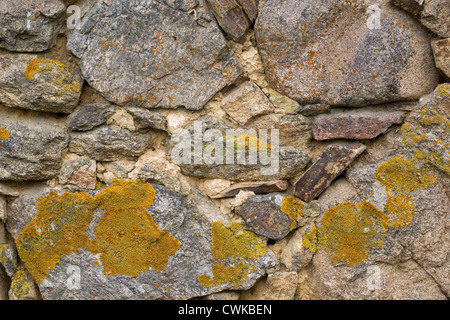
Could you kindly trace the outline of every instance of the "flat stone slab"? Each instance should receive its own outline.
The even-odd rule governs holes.
[[[209,196],[212,198],[231,198],[236,196],[241,191],[250,191],[256,194],[262,194],[285,191],[288,188],[289,184],[286,180],[278,180],[276,181],[265,181],[257,182],[259,181],[251,182],[243,182],[234,184],[230,187],[215,195]]]
[[[71,30],[68,35],[68,47],[80,60],[83,75],[88,83],[110,101],[119,105],[149,108],[175,108],[183,106],[190,110],[199,110],[218,92],[226,86],[232,83],[242,74],[242,70],[219,27],[201,3],[195,0],[169,1],[146,1],[142,2],[107,0],[97,0],[89,8],[83,9],[83,17],[80,30]]]
[[[320,115],[314,118],[313,125],[313,135],[314,139],[319,141],[335,139],[346,139],[355,140],[372,139],[387,131],[393,124],[401,124],[405,118],[405,114],[401,112],[346,112],[344,113],[336,113],[324,115]]]
[[[264,239],[259,237],[244,226],[221,219],[221,215],[204,195],[194,192],[188,198],[169,191],[164,187],[140,182],[117,180],[103,189],[84,193],[71,193],[45,188],[26,191],[12,203],[7,228],[15,239],[20,257],[38,285],[44,299],[94,299],[115,300],[131,298],[136,299],[188,299],[230,289],[244,290],[249,288],[270,268],[275,265],[275,257],[267,248]]]
[[[304,201],[309,202],[321,194],[332,182],[339,175],[366,149],[365,145],[356,142],[354,143],[335,143],[328,146],[325,149],[314,163],[302,176],[295,184],[294,195]]]

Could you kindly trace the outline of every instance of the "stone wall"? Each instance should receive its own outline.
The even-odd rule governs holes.
[[[302,1],[252,0],[5,0],[0,2],[0,299],[282,299],[448,299],[450,295],[449,262],[450,108],[450,0],[306,0]]]

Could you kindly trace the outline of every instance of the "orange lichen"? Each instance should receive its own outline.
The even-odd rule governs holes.
[[[231,223],[231,227],[228,227],[221,222],[213,222],[211,227],[212,249],[213,256],[215,260],[220,260],[232,257],[238,257],[255,259],[263,255],[268,251],[263,241],[255,234],[244,227],[244,226],[237,223]]]
[[[72,92],[79,93],[81,90],[80,86],[74,81],[72,76],[68,70],[65,64],[55,60],[49,59],[37,58],[30,61],[25,71],[25,77],[31,81],[35,79],[37,75],[44,75],[58,91],[65,93],[70,93]]]
[[[234,266],[226,267],[222,264],[213,265],[212,268],[213,275],[213,279],[208,275],[205,274],[198,276],[198,280],[203,286],[208,287],[216,286],[222,284],[227,283],[231,283],[235,287],[239,287],[245,280],[248,276],[248,272],[250,265],[244,260]]]
[[[281,206],[281,211],[288,215],[290,219],[294,220],[298,219],[302,217],[302,208],[303,204],[301,201],[297,200],[292,196],[288,196],[283,198],[283,202]]]
[[[30,286],[27,278],[27,274],[25,270],[19,269],[14,275],[12,278],[11,285],[11,291],[13,295],[17,298],[21,298],[26,296],[29,292],[30,290]]]
[[[0,140],[6,140],[10,138],[10,132],[4,127],[0,127]]]
[[[100,208],[106,210],[98,224],[94,229],[96,237],[87,248],[92,252],[101,254],[100,258],[107,275],[113,275],[126,274],[132,276],[138,276],[140,272],[153,267],[155,272],[159,272],[166,268],[169,257],[179,249],[179,241],[167,232],[160,230],[146,209],[152,205],[155,195],[155,191],[149,183],[115,180],[112,185],[100,192],[95,198]]]
[[[369,255],[370,250],[383,247],[382,235],[387,231],[389,219],[383,212],[379,210],[372,204],[368,202],[363,202],[356,204],[349,202],[345,202],[327,210],[324,214],[321,220],[321,226],[318,230],[314,225],[311,232],[304,236],[302,244],[312,252],[316,251],[321,247],[328,252],[332,261],[336,263],[343,262],[350,266],[359,264],[365,260]]]
[[[38,211],[34,220],[30,222],[26,228],[20,234],[16,243],[19,254],[27,269],[39,285],[43,278],[44,280],[63,256],[78,251],[78,249],[84,247],[89,239],[85,234],[93,215],[93,211],[96,205],[91,196],[84,193],[66,193],[61,196],[52,191],[48,196],[39,199],[37,206]]]
[[[389,225],[395,228],[403,227],[409,225],[415,214],[413,202],[411,198],[403,195],[395,197],[389,197],[386,203],[386,211],[390,216]]]

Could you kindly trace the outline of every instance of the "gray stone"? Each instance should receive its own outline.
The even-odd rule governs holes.
[[[74,131],[87,131],[91,130],[96,127],[100,126],[106,123],[107,119],[114,114],[116,109],[113,105],[106,103],[92,103],[94,104],[83,105],[71,114],[69,116],[67,119],[67,126],[69,130]]]
[[[126,1],[106,0],[108,1],[96,1],[84,12],[80,30],[71,30],[68,35],[68,48],[80,59],[82,72],[88,83],[110,101],[122,105],[149,108],[176,108],[182,105],[191,110],[199,110],[219,91],[236,80],[243,71],[228,45],[216,22],[211,20],[202,3],[190,0],[174,1],[146,1],[138,3]]]
[[[0,221],[5,221],[7,216],[7,206],[6,197],[5,197],[2,195],[0,195]]]
[[[139,108],[135,108],[131,107],[126,109],[127,112],[132,115],[134,122],[135,129],[140,132],[147,132],[152,129],[167,131],[167,122],[166,118],[162,114],[158,112],[153,112],[145,109]]]
[[[289,184],[287,181],[281,180],[275,181],[262,181],[248,182],[234,183],[231,187],[227,188],[219,193],[213,195],[209,195],[212,199],[219,198],[231,198],[236,196],[241,191],[250,191],[256,194],[262,194],[285,191],[288,188]]]
[[[0,4],[0,47],[10,51],[27,52],[40,52],[49,49],[56,43],[56,39],[61,28],[65,21],[65,4],[58,0],[3,0]]]
[[[92,160],[82,157],[75,156],[71,156],[66,159],[62,163],[61,171],[59,177],[59,184],[67,184],[74,185],[82,189],[90,189],[92,190],[96,188],[97,177],[96,168],[96,161]]]
[[[450,79],[450,38],[442,39],[443,40],[432,41],[432,47],[436,66],[441,73],[446,79]]]
[[[103,299],[114,300],[131,298],[136,299],[189,299],[227,290],[242,290],[250,288],[267,270],[275,265],[274,255],[266,247],[264,241],[241,225],[231,224],[226,220],[216,218],[222,216],[206,197],[194,191],[188,198],[171,192],[159,185],[152,185],[155,192],[153,203],[145,210],[150,224],[155,223],[159,231],[174,242],[176,248],[164,247],[163,239],[155,241],[155,260],[162,256],[168,257],[161,267],[152,263],[153,259],[138,268],[120,269],[136,257],[141,256],[139,240],[134,248],[128,248],[132,253],[131,257],[120,249],[120,238],[116,254],[123,255],[124,260],[119,264],[109,263],[104,257],[110,253],[97,253],[95,244],[101,244],[100,239],[106,241],[101,232],[101,227],[110,215],[118,215],[118,223],[114,226],[122,229],[119,216],[125,214],[127,222],[121,232],[129,233],[128,225],[134,223],[129,219],[136,213],[130,208],[115,213],[109,209],[95,209],[92,214],[92,221],[87,223],[87,233],[93,245],[82,245],[59,255],[51,245],[43,242],[41,249],[51,256],[57,254],[56,264],[42,270],[44,274],[32,272],[44,299]],[[34,228],[29,223],[36,218],[36,203],[39,198],[36,191],[15,199],[11,206],[14,219],[8,220],[8,229],[16,240],[19,252],[28,270],[35,270],[41,268],[36,261],[27,260],[28,240],[25,236],[19,234],[21,230]],[[121,201],[121,197],[137,197],[134,205],[138,207],[143,195],[142,186],[149,184],[133,183],[127,187],[126,182],[119,182],[122,194],[115,194],[114,184],[101,190],[89,191],[89,195],[104,194],[112,190],[112,198],[106,202]],[[51,229],[58,233],[58,221],[54,220],[52,227],[43,223],[42,230]],[[64,196],[62,191],[54,190],[53,197]],[[74,209],[72,215],[78,216],[82,214]],[[39,194],[44,197],[50,193],[43,191]],[[53,241],[62,241],[54,234]],[[141,235],[145,237],[145,230],[141,230]],[[133,190],[138,191],[137,195],[132,195]],[[81,203],[77,208],[84,208]]]
[[[77,105],[82,91],[83,80],[79,71],[75,68],[70,68],[62,62],[56,60],[44,58],[40,56],[31,54],[18,54],[4,53],[0,55],[0,90],[0,103],[8,107],[36,110],[39,111],[59,113],[71,113]]]
[[[432,61],[428,34],[413,17],[392,7],[389,0],[379,0],[373,3],[365,1],[311,0],[296,2],[290,1],[260,0],[258,18],[255,25],[255,33],[259,50],[266,70],[267,80],[272,88],[303,104],[322,104],[353,106],[358,106],[383,103],[394,101],[417,99],[423,95],[431,92],[438,83],[439,78]]]
[[[151,145],[151,137],[146,134],[133,133],[117,126],[101,126],[90,131],[84,132],[72,132],[70,135],[70,141],[69,148],[70,152],[81,155],[85,155],[92,159],[100,161],[112,161],[117,160],[123,157],[138,157],[144,153]]]
[[[18,117],[12,112],[5,110],[0,110],[0,127],[5,127],[10,133],[10,137],[5,140],[0,140],[0,180],[20,181],[41,180],[51,179],[59,174],[60,164],[63,150],[68,146],[69,137],[66,131],[60,127],[61,123],[45,116],[33,116],[32,118]]]

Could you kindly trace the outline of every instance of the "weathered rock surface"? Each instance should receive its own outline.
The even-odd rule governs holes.
[[[450,23],[448,18],[450,15],[450,0],[393,0],[392,2],[396,5],[417,17],[424,26],[434,33],[443,38],[447,38],[450,37]]]
[[[314,139],[319,141],[337,139],[345,139],[356,140],[371,139],[375,138],[386,131],[394,124],[401,124],[405,116],[403,112],[345,112],[316,116],[313,122],[313,135]]]
[[[256,194],[265,194],[269,193],[285,191],[289,185],[287,181],[283,180],[278,180],[276,181],[265,181],[257,182],[259,181],[251,182],[246,182],[236,183],[220,192],[210,195],[209,194],[210,198],[230,198],[236,196],[241,191],[248,191],[253,192]]]
[[[245,33],[249,29],[250,25],[243,8],[239,5],[238,0],[207,0],[211,8],[213,13],[222,29],[234,40],[239,40]]]
[[[302,176],[295,184],[294,195],[306,202],[308,202],[314,199],[330,185],[332,181],[344,171],[366,148],[363,144],[354,142],[356,143],[340,143],[330,144],[322,153],[314,163]]]
[[[251,81],[247,81],[246,83],[238,87],[227,94],[222,101],[222,109],[233,119],[240,125],[244,125],[252,118],[256,116],[269,113],[273,110],[273,106],[268,98],[258,86]]]
[[[450,38],[434,41],[432,43],[432,47],[434,55],[434,59],[437,67],[442,74],[446,79],[450,79]]]
[[[64,185],[68,184],[76,186],[82,189],[90,189],[92,190],[96,188],[97,179],[96,164],[96,160],[91,160],[85,157],[80,157],[74,154],[70,154],[63,160],[61,170],[59,177],[59,183]]]
[[[58,33],[65,21],[65,12],[66,6],[62,1],[56,0],[3,0],[0,5],[0,48],[4,48],[10,51],[27,52],[40,52],[48,49],[55,44]]]
[[[77,105],[81,94],[81,90],[83,83],[79,70],[69,68],[61,62],[56,60],[43,58],[37,55],[27,54],[9,54],[0,54],[0,68],[2,71],[0,74],[0,103],[8,107],[12,107],[26,109],[48,112],[63,113],[69,113],[73,111]]]
[[[151,137],[147,134],[143,134],[133,133],[128,130],[113,125],[111,126],[102,126],[86,132],[71,132],[69,148],[70,152],[81,155],[85,155],[95,160],[110,161],[116,160],[125,157],[138,157],[144,153],[151,145]]]
[[[8,220],[8,229],[18,244],[19,255],[38,284],[44,299],[184,299],[201,296],[229,289],[247,289],[275,263],[272,253],[266,247],[264,241],[240,225],[216,219],[221,215],[212,210],[213,206],[201,195],[194,192],[186,199],[160,186],[137,182],[118,181],[109,186],[86,195],[42,190],[39,195],[23,195],[11,203],[11,214],[14,218]],[[42,230],[54,244],[33,240],[27,236],[36,232],[33,222],[43,221]],[[44,199],[49,199],[69,208],[71,218],[67,220],[69,214],[53,206],[47,206]],[[151,241],[147,244],[133,241],[133,232],[137,232]],[[47,258],[32,259],[34,250],[38,248]],[[66,250],[58,250],[58,244],[62,239],[67,243]],[[69,239],[64,238],[67,227],[74,228]],[[47,224],[43,222],[47,214],[53,215]],[[111,222],[118,233],[107,228]],[[124,200],[129,198],[134,200],[130,203]],[[128,236],[118,237],[122,232]],[[153,253],[146,258],[148,250]],[[133,245],[127,245],[127,241],[132,241]],[[36,210],[36,202],[41,204]],[[65,221],[63,229],[60,221]],[[101,248],[109,248],[106,252]]]
[[[95,2],[84,15],[80,30],[72,30],[69,34],[68,49],[81,59],[82,74],[88,83],[110,101],[122,105],[149,108],[161,107],[172,108],[183,106],[191,110],[199,110],[220,90],[235,81],[242,71],[216,22],[212,21],[202,4],[197,1],[185,0],[177,2],[147,1],[138,4],[133,2],[112,0]],[[104,30],[112,31],[105,34]]]
[[[161,113],[155,112],[140,108],[135,108],[131,107],[125,109],[133,118],[135,130],[141,132],[147,132],[152,129],[164,131],[167,131],[167,121],[165,117]]]
[[[83,105],[76,110],[68,116],[67,121],[67,126],[69,130],[74,131],[87,131],[91,130],[96,127],[100,126],[106,123],[109,117],[110,117],[114,114],[116,109],[113,105],[106,103],[95,103],[93,104]]]
[[[380,0],[369,3],[365,1],[319,1],[311,0],[299,2],[267,0],[261,0],[259,4],[259,12],[255,27],[257,42],[265,68],[268,81],[272,88],[303,104],[314,104],[321,103],[333,105],[358,106],[405,100],[413,100],[432,91],[438,82],[439,78],[431,59],[431,52],[428,33],[414,18],[393,8],[387,0]]]
[[[319,213],[317,209],[314,205],[305,204],[284,193],[273,193],[266,195],[256,195],[247,199],[242,205],[234,210],[243,218],[249,229],[256,233],[271,239],[275,240],[284,238],[288,233],[298,227],[306,224],[308,220],[312,220],[311,217],[316,217]]]
[[[9,132],[10,137],[5,140],[0,140],[0,180],[23,181],[42,180],[51,179],[59,174],[60,164],[63,150],[68,147],[69,137],[66,131],[61,127],[59,122],[44,116],[33,116],[33,118],[23,118],[19,115],[8,110],[0,109],[0,127],[5,127]]]

